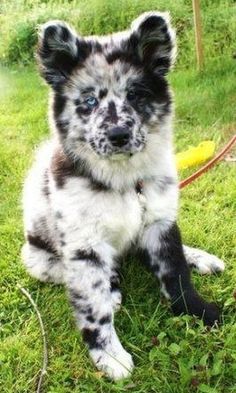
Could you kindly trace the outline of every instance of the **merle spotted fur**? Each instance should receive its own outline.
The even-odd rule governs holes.
[[[129,30],[104,37],[81,37],[62,21],[47,22],[41,29],[38,48],[38,60],[42,76],[51,87],[51,100],[50,121],[53,135],[39,150],[36,160],[26,180],[24,190],[24,217],[26,240],[23,250],[24,263],[31,275],[41,280],[65,284],[74,312],[76,321],[96,366],[112,379],[119,379],[129,375],[133,367],[132,357],[121,345],[114,327],[114,312],[121,306],[121,295],[119,287],[119,259],[129,250],[138,252],[159,280],[163,294],[169,299],[175,315],[186,313],[203,318],[204,324],[211,325],[219,321],[219,313],[215,305],[205,302],[198,294],[191,283],[189,265],[193,265],[202,273],[224,269],[223,261],[200,250],[183,246],[177,224],[178,184],[172,149],[172,96],[166,77],[175,58],[175,36],[167,14],[152,12],[142,15],[134,21]]]

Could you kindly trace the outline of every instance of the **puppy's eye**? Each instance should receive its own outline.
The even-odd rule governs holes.
[[[132,101],[136,99],[136,94],[134,90],[131,90],[127,92],[127,99],[130,101]]]
[[[90,96],[92,97],[88,97],[85,101],[88,106],[92,108],[97,106],[98,104],[98,100],[94,97]]]

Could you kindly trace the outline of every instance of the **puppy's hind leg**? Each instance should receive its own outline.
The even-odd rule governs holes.
[[[197,248],[193,248],[185,245],[183,247],[184,254],[186,259],[189,266],[194,268],[201,274],[210,274],[224,271],[225,266],[223,261],[214,255],[207,253],[207,252]]]

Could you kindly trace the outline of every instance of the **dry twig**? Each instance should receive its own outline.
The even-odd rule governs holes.
[[[40,393],[42,392],[41,388],[42,388],[43,379],[47,371],[48,359],[48,354],[46,336],[44,326],[41,315],[36,304],[27,290],[23,287],[18,284],[17,285],[18,289],[26,296],[32,305],[37,315],[37,317],[39,321],[42,337],[43,343],[43,358],[42,367],[40,371],[40,375],[37,387],[36,393]]]

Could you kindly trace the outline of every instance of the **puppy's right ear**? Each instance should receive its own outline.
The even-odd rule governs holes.
[[[166,75],[174,61],[176,52],[175,37],[175,33],[170,24],[170,18],[168,13],[162,13],[154,11],[146,12],[142,14],[132,23],[131,28],[130,45],[138,56],[139,58],[147,69],[157,75]]]
[[[48,83],[55,89],[59,88],[64,83],[67,81],[74,68],[88,56],[89,47],[84,40],[79,38],[73,30],[65,23],[61,21],[50,21],[42,26],[39,35],[39,40],[37,53],[37,57],[42,75]]]

